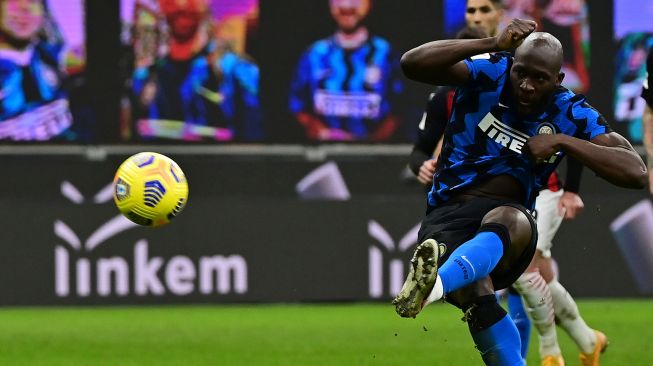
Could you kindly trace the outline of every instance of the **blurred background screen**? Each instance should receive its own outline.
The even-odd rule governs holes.
[[[248,54],[248,44],[258,25],[258,0],[195,0],[184,3],[170,1],[121,0],[122,42],[128,46],[126,55],[130,60],[128,78],[123,98],[120,129],[120,135],[123,141],[164,139],[182,141],[258,141],[263,139],[262,120],[259,99],[259,66]]]
[[[22,22],[3,21],[0,25],[3,90],[0,106],[0,142],[50,142],[70,144],[197,143],[216,145],[245,143],[314,145],[327,143],[409,144],[414,141],[427,97],[434,87],[409,81],[400,73],[399,58],[405,51],[428,41],[454,36],[465,24],[465,2],[453,0],[416,0],[406,5],[390,0],[326,0],[314,2],[242,0],[123,0],[107,3],[86,3],[82,0],[59,1],[45,0],[25,9],[3,2],[2,18],[20,15]],[[653,25],[647,21],[653,14],[653,3],[644,0],[614,1],[612,10],[607,4],[592,5],[585,1],[514,0],[504,1],[505,21],[513,17],[535,19],[543,30],[555,34],[565,46],[564,86],[589,96],[592,105],[605,115],[614,128],[636,144],[642,143],[641,117],[645,102],[639,97],[646,53],[652,45]],[[610,27],[591,27],[591,23],[613,20]],[[606,37],[614,38],[614,43],[601,42]]]
[[[642,117],[645,105],[644,99],[640,98],[642,84],[646,75],[646,58],[649,50],[653,45],[653,24],[650,20],[653,16],[653,2],[645,0],[636,0],[624,1],[614,0],[614,38],[618,45],[618,49],[614,59],[614,119],[619,128],[623,129],[625,135],[631,142],[640,144],[642,140]]]
[[[0,82],[2,86],[0,102],[0,140],[13,141],[31,141],[66,140],[75,141],[78,134],[75,124],[78,116],[83,113],[83,107],[77,103],[78,90],[83,83],[85,64],[85,39],[84,0],[58,1],[32,1],[29,6],[22,6],[19,2],[3,0],[0,25]]]

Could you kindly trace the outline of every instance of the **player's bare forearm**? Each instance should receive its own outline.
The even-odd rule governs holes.
[[[598,175],[615,185],[627,188],[641,189],[647,187],[647,168],[639,155],[625,138],[615,132],[596,136],[591,142],[561,134],[554,135],[557,139],[556,147],[571,156],[592,170]]]
[[[468,80],[468,68],[461,61],[469,57],[483,53],[499,51],[495,37],[490,38],[467,40],[469,39],[440,40],[427,43],[410,50],[401,57],[401,64],[402,70],[406,77],[413,80],[436,85],[462,85]]]
[[[436,85],[446,85],[459,86],[465,84],[469,78],[469,72],[466,66],[460,61],[473,56],[485,53],[512,50],[519,46],[527,36],[535,30],[537,24],[531,20],[514,19],[498,36],[481,39],[466,40],[462,39],[450,40],[443,40],[426,43],[407,52],[401,57],[401,67],[406,77],[418,81]]]

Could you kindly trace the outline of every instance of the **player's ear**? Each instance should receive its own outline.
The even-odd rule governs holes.
[[[565,73],[563,72],[559,72],[556,82],[556,86],[560,86],[565,76]]]

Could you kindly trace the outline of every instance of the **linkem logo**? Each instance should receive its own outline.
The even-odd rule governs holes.
[[[55,220],[53,233],[67,245],[56,245],[54,249],[55,275],[55,294],[59,297],[87,297],[95,294],[103,297],[136,295],[141,296],[159,296],[168,294],[178,296],[184,296],[194,294],[245,294],[248,290],[248,270],[246,261],[241,255],[212,255],[193,258],[183,255],[176,255],[170,258],[149,255],[149,242],[145,239],[140,239],[133,245],[133,256],[124,257],[120,256],[102,257],[94,256],[92,251],[115,235],[138,226],[121,215],[117,215],[101,225],[82,243],[76,233],[62,220]],[[61,194],[77,205],[83,203],[86,198],[70,183],[66,181],[61,184]],[[110,184],[95,195],[93,202],[97,204],[107,203],[112,200],[112,185]]]
[[[368,258],[369,294],[371,298],[380,298],[385,295],[394,296],[399,293],[405,279],[407,261],[401,257],[403,253],[416,245],[418,232],[420,225],[419,223],[408,231],[399,241],[398,245],[387,231],[375,220],[368,221],[368,234],[377,241],[380,246],[370,246],[368,250]],[[388,255],[384,259],[384,251]],[[387,276],[383,273],[387,271]]]

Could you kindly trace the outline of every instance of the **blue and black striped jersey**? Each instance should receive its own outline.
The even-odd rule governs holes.
[[[316,42],[302,55],[292,81],[289,102],[289,110],[293,113],[305,112],[320,118],[328,128],[341,129],[353,134],[356,139],[364,139],[390,114],[392,107],[392,98],[401,93],[403,88],[399,75],[398,58],[394,56],[390,44],[385,40],[377,36],[371,36],[359,47],[352,49],[343,48],[333,36]]]
[[[428,196],[429,205],[434,206],[446,201],[460,189],[472,186],[497,175],[510,175],[521,183],[527,194],[524,204],[527,208],[532,208],[538,191],[547,184],[547,179],[563,157],[562,152],[552,156],[546,164],[534,165],[522,150],[528,138],[538,134],[562,133],[585,140],[590,140],[611,130],[604,118],[585,101],[585,97],[561,87],[556,90],[548,107],[541,115],[525,117],[518,115],[513,105],[509,77],[509,73],[512,63],[512,55],[505,53],[479,55],[465,61],[469,70],[470,79],[467,85],[457,90],[452,114],[445,131],[445,140],[434,178],[434,185]]]
[[[231,131],[231,135],[224,140],[253,141],[263,139],[262,116],[259,100],[259,69],[256,64],[232,52],[225,52],[211,64],[208,55],[212,44],[189,60],[176,61],[164,56],[152,66],[136,68],[132,78],[132,91],[137,100],[142,102],[147,94],[146,86],[150,83],[155,86],[154,96],[136,114],[136,119],[167,120],[178,121],[199,126],[208,126],[224,128]]]
[[[61,44],[51,44],[43,41],[23,51],[9,50],[4,49],[0,51],[0,139],[21,140],[46,140],[56,137],[69,128],[73,122],[69,109],[67,95],[63,87],[64,75],[60,69],[60,57],[62,49]]]

